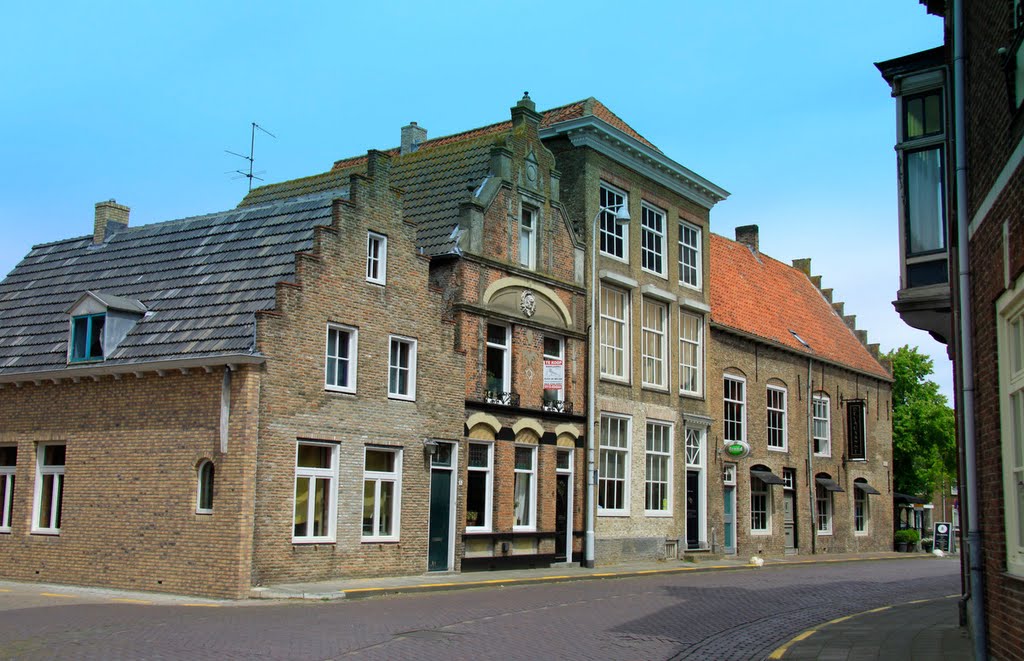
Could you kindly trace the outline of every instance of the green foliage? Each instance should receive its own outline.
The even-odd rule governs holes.
[[[894,542],[912,544],[919,542],[919,533],[914,529],[899,529],[894,534]]]
[[[892,363],[894,381],[892,393],[893,401],[893,462],[895,492],[929,497],[944,480],[951,481],[955,478],[957,466],[955,430],[955,416],[944,395],[940,394],[938,384],[926,378],[933,373],[933,361],[915,347],[904,346],[885,354]]]

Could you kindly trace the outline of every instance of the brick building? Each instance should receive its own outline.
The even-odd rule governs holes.
[[[1024,491],[1024,239],[1024,41],[1024,4],[1016,0],[980,0],[973,2],[922,0],[928,11],[944,21],[944,42],[940,47],[877,64],[896,98],[898,183],[900,194],[901,281],[895,306],[907,324],[926,330],[946,344],[954,363],[961,466],[958,494],[961,507],[961,529],[967,531],[963,567],[968,587],[961,601],[970,620],[976,658],[1023,659],[1024,655]]]
[[[844,315],[844,304],[832,301],[832,289],[821,289],[821,276],[811,276],[811,260],[798,260],[790,267],[759,251],[758,226],[737,227],[735,242],[718,235],[711,236],[711,339],[708,352],[709,400],[715,403],[715,422],[711,428],[710,468],[717,478],[710,501],[716,551],[746,555],[879,551],[892,549],[892,471],[891,376],[879,361],[878,345],[866,345],[866,332],[855,328],[855,317]]]

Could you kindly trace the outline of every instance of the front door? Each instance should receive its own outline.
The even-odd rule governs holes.
[[[428,554],[428,571],[446,571],[452,568],[453,543],[452,530],[453,499],[452,482],[454,463],[454,445],[449,443],[438,443],[436,452],[431,458],[431,471],[429,513]]]
[[[687,470],[686,475],[686,537],[688,549],[700,549],[699,524],[700,503],[699,482],[699,471]]]
[[[572,479],[573,451],[566,449],[557,449],[556,479],[556,503],[555,538],[555,562],[572,562],[572,494],[573,484]]]
[[[736,534],[735,511],[735,486],[725,486],[723,490],[724,510],[724,549],[727,554],[736,554]]]
[[[795,512],[795,493],[792,491],[785,491],[783,495],[784,528],[785,540],[785,549],[787,553],[795,553],[797,548],[796,537]]]

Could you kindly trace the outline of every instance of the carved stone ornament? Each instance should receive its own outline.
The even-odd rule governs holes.
[[[520,308],[524,315],[531,317],[536,313],[536,300],[532,291],[528,289],[524,289],[520,298]]]

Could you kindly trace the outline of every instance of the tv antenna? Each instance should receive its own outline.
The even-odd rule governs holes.
[[[249,182],[249,191],[251,192],[254,179],[261,181],[264,180],[258,176],[266,171],[253,172],[254,156],[255,136],[257,129],[266,134],[272,138],[276,139],[275,135],[271,133],[255,122],[251,122],[251,135],[250,152],[248,156],[234,152],[230,150],[225,150],[225,152],[248,161],[248,171],[240,170],[229,171],[225,174],[237,173],[240,177],[248,178]]]

